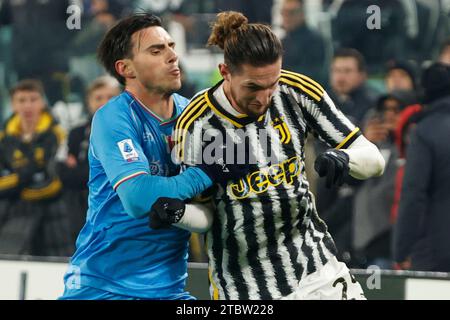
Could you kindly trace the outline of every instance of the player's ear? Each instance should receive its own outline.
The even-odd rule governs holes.
[[[218,67],[219,69],[219,71],[224,80],[229,81],[230,81],[230,72],[229,68],[226,64],[222,63],[220,63]]]
[[[115,68],[118,74],[125,78],[134,78],[136,77],[134,69],[132,64],[130,60],[128,59],[120,59],[122,60],[117,60],[115,63]]]

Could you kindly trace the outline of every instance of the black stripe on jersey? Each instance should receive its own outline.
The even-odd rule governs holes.
[[[228,300],[230,298],[227,291],[227,287],[226,282],[223,275],[223,270],[222,266],[223,260],[223,256],[222,235],[221,229],[223,221],[220,221],[220,216],[221,215],[215,214],[212,226],[212,238],[213,236],[212,242],[211,249],[215,265],[215,269],[221,286],[223,290],[225,296],[224,298]],[[220,295],[220,290],[219,293]]]
[[[288,249],[290,256],[291,263],[294,269],[296,277],[299,281],[303,271],[303,266],[297,261],[299,253],[296,246],[293,243],[292,237],[293,235],[292,214],[289,201],[280,201],[283,224],[281,231],[285,235],[284,243]],[[292,131],[291,135],[296,135],[300,141],[300,148],[304,148],[304,133],[298,119],[294,112],[291,113],[290,105],[287,101],[287,95],[281,92],[280,93],[281,101],[287,110],[289,118],[293,125],[287,127]],[[280,199],[288,199],[287,193],[282,187],[276,190]],[[281,116],[275,104],[270,109],[272,118],[279,117]],[[295,150],[292,138],[287,147],[282,145],[283,151],[286,155],[288,152],[287,148],[294,150]],[[294,190],[298,190],[300,187],[300,182],[297,178],[293,180]],[[297,203],[299,207],[300,205],[300,200]],[[302,174],[304,171],[304,166],[302,169]],[[294,129],[299,128],[299,131]],[[301,223],[302,219],[298,222]]]
[[[298,78],[292,75],[286,74],[281,74],[280,81],[282,85],[287,85],[293,88],[300,90],[302,94],[313,100],[317,102],[323,100],[323,95],[318,92],[317,88],[304,81],[299,80]]]
[[[327,258],[326,258],[321,245],[321,238],[314,235],[315,225],[317,218],[314,213],[314,209],[310,207],[309,211],[310,211],[309,215],[311,220],[311,225],[312,223],[313,227],[308,228],[310,235],[313,240],[318,251],[321,265],[323,265],[327,262]]]
[[[291,293],[292,293],[293,289],[289,285],[287,280],[287,276],[283,266],[283,262],[279,253],[278,248],[277,239],[275,235],[276,231],[274,218],[273,205],[268,197],[262,198],[261,196],[260,201],[264,217],[264,231],[267,238],[267,253],[273,268],[277,287],[280,292],[282,296],[286,296]],[[268,299],[271,297],[262,297],[262,299]]]
[[[346,126],[338,116],[338,113],[333,112],[328,104],[327,104],[323,98],[321,101],[315,104],[315,108],[314,112],[320,113],[332,124],[336,131],[341,132],[346,138],[352,131],[350,128]],[[329,144],[334,147],[338,146],[341,141],[336,141],[336,137],[332,137],[325,131],[312,114],[308,113],[306,106],[301,106],[305,119],[309,125]],[[304,94],[300,89],[295,87],[291,86],[291,88],[300,95]],[[339,112],[343,117],[344,115],[340,111]]]
[[[295,262],[294,266],[295,266],[296,277],[300,280],[303,275],[305,271],[304,267],[302,263],[298,261],[298,255],[303,258],[304,254],[303,248],[305,239],[302,233],[302,226],[304,219],[304,214],[305,210],[303,208],[301,203],[303,198],[304,197],[300,195],[295,199],[296,203],[296,207],[295,205],[296,210],[295,214],[291,212],[291,215],[294,215],[296,220],[296,224],[291,226],[291,237],[294,236],[295,226],[300,235],[296,236],[296,241],[300,236],[303,242],[299,252],[296,245],[292,241],[291,245],[295,247],[295,252],[298,252],[298,254],[293,261]]]
[[[325,246],[329,252],[336,256],[338,253],[338,251],[334,242],[334,241],[329,233],[328,233],[324,236],[323,241],[323,242]]]
[[[353,131],[347,126],[346,126],[338,116],[338,114],[332,111],[330,107],[325,101],[326,100],[322,100],[317,106],[319,110],[327,119],[334,127],[335,129],[344,135],[344,137],[346,137]],[[328,141],[333,147],[336,147],[342,141],[335,141],[335,139],[330,139],[332,140]],[[315,121],[313,123],[318,124],[313,128],[317,130],[319,126],[317,120],[313,120]],[[344,117],[344,116],[341,112],[341,116]],[[332,143],[329,142],[334,142]]]
[[[350,133],[350,135],[352,135],[346,142],[344,138],[345,143],[344,144],[340,146],[338,144],[339,149],[345,149],[349,147],[361,134],[362,136],[362,134],[358,127],[357,129],[358,131]]]
[[[206,102],[205,97],[204,99],[204,94],[200,94],[199,96],[195,98],[186,106],[177,120],[175,127],[178,130],[182,130],[184,129],[188,119],[188,115],[192,114],[192,110],[195,109],[197,110],[202,107],[200,105]],[[180,137],[178,135],[175,137],[175,141],[179,140]],[[181,134],[181,131],[177,133]]]
[[[244,230],[243,230],[248,245],[247,256],[248,262],[250,266],[258,288],[259,294],[261,299],[268,299],[272,296],[269,291],[264,270],[257,254],[260,250],[255,228],[255,222],[253,208],[250,199],[244,199],[240,201],[242,206],[244,219]]]
[[[298,83],[301,83],[308,86],[310,88],[314,90],[318,95],[322,96],[325,90],[324,89],[321,85],[307,76],[305,75],[286,70],[282,70],[282,75],[287,77],[288,76],[293,79],[296,79]]]
[[[303,239],[303,243],[302,244],[301,249],[305,257],[308,258],[307,265],[307,274],[310,274],[315,271],[315,267],[313,257],[313,250],[307,243],[306,238],[306,234],[308,231],[308,226],[304,223],[306,213],[306,209],[302,206],[300,206],[299,214],[299,218],[301,222],[298,226],[301,235]],[[310,221],[306,221],[307,224]]]
[[[300,104],[302,111],[304,117],[307,123],[312,129],[316,131],[317,134],[328,143],[329,143],[334,147],[338,145],[340,141],[337,141],[332,137],[320,126],[315,118],[309,113],[305,107]],[[352,132],[345,125],[344,127],[345,131],[342,133],[346,136]],[[331,122],[330,115],[331,111],[329,110],[328,114],[322,112],[325,117]],[[300,96],[302,93],[298,88],[292,87],[294,91],[296,91]],[[317,105],[317,113],[322,111]],[[340,120],[338,120],[337,123],[338,127],[343,127],[338,124],[340,124]],[[325,105],[322,100],[320,106]],[[335,123],[332,124],[335,125]],[[336,129],[339,130],[339,128]]]
[[[300,132],[298,134],[296,133],[292,133],[297,135],[299,139],[302,148],[302,150],[305,145],[306,131],[306,127],[305,127],[301,124],[299,119],[298,116],[293,109],[297,104],[293,98],[293,97],[285,93],[280,91],[280,97],[282,102],[286,107],[285,109],[288,113],[290,117],[291,122],[292,121],[295,128],[299,128]],[[299,111],[303,113],[301,109],[299,107]]]
[[[292,214],[293,216],[292,208],[288,200],[284,201],[280,201],[280,207],[283,221],[283,225],[281,231],[285,237],[283,243],[286,247],[288,251],[290,256],[291,264],[294,269],[296,279],[300,280],[303,273],[303,269],[302,265],[298,261],[299,252],[293,242],[293,237],[294,227],[292,223]],[[280,196],[285,196],[287,200],[287,194],[285,190],[279,190]],[[301,223],[301,221],[297,221],[297,223]],[[296,201],[298,204],[300,203]]]
[[[315,229],[324,235],[323,240],[322,240],[324,244],[326,249],[332,253],[334,255],[338,254],[337,253],[337,249],[333,240],[331,236],[328,232],[328,229],[324,221],[320,219],[319,215],[316,209],[314,209],[314,219],[313,221]],[[312,201],[312,196],[308,193],[306,196]]]
[[[246,284],[246,281],[242,274],[241,267],[239,261],[239,245],[237,240],[235,234],[234,230],[236,225],[236,221],[234,217],[234,211],[232,207],[231,202],[226,201],[225,206],[225,211],[227,215],[227,222],[226,227],[228,231],[228,236],[225,241],[226,249],[229,253],[229,259],[227,268],[232,278],[237,290],[238,294],[238,300],[249,300],[249,295],[248,288]]]
[[[197,119],[207,112],[208,112],[208,108],[203,108],[206,104],[205,100],[199,102],[197,106],[192,109],[192,114],[189,115],[189,119],[184,123],[182,128],[181,126],[176,127],[175,133],[176,131],[177,137],[175,143],[178,148],[177,153],[178,159],[184,160],[184,150],[186,149],[186,145],[187,141],[185,141],[187,134],[193,132],[194,128],[193,124],[194,124],[196,119]],[[178,121],[176,125],[178,126]],[[191,146],[187,146],[188,148]]]
[[[177,120],[177,126],[180,125],[181,121],[183,121],[185,117],[186,119],[186,114],[193,108],[201,102],[205,100],[204,93],[202,93],[193,98],[183,110],[181,114]]]
[[[286,273],[283,267],[283,263],[280,255],[278,251],[278,243],[275,236],[276,232],[273,203],[268,196],[267,190],[263,195],[258,194],[258,198],[262,208],[264,219],[264,229],[267,240],[267,249],[269,258],[274,270],[277,286],[282,296],[286,296],[294,290],[289,285]],[[273,115],[273,119],[281,117],[274,102],[271,108],[271,114]],[[267,137],[266,145],[272,146],[272,140],[269,134]],[[252,144],[251,151],[253,154],[257,154]],[[294,150],[292,144],[292,139],[290,142],[292,150]],[[268,299],[270,297],[261,297],[264,299]],[[283,144],[281,148],[286,148]],[[279,190],[275,189],[275,193]]]
[[[303,79],[297,74],[282,72],[281,77],[290,81],[291,82],[293,82],[295,86],[300,87],[306,91],[304,92],[310,93],[311,95],[319,98],[318,101],[322,98],[324,90],[320,89],[316,86],[310,82]]]
[[[224,236],[221,230],[221,226],[224,222],[220,220],[220,214],[215,214],[214,216],[212,233],[213,235],[213,242],[212,249],[213,257],[218,257],[215,259],[216,265],[216,269],[220,284],[224,292],[226,301],[230,299],[228,291],[227,281],[225,279],[223,273],[223,255],[224,251],[228,249],[222,238]],[[210,125],[214,128],[218,130],[224,135],[225,129],[220,120],[216,116],[212,116],[208,121]],[[224,211],[228,213],[230,210],[233,211],[229,201],[218,200],[223,201]],[[216,201],[216,206],[220,205]],[[224,267],[227,271],[228,266]],[[218,223],[215,222],[218,221]]]
[[[234,228],[237,220],[234,217],[234,210],[232,206],[232,202],[229,199],[222,199],[224,206],[224,212],[226,213],[227,219],[226,227],[228,231],[226,240],[224,241],[219,237],[214,237],[214,242],[219,241],[221,250],[229,252],[229,258],[228,265],[225,267],[233,279],[237,291],[240,299],[247,300],[249,299],[248,289],[245,278],[244,279],[239,261],[239,245],[234,232]],[[226,129],[217,116],[212,116],[209,120],[210,125],[221,132],[224,137],[226,136]],[[221,285],[224,291],[227,292],[227,287],[225,279],[223,277],[223,273],[222,266],[220,266],[221,270]],[[218,231],[220,235],[220,230],[213,229],[214,234]],[[227,301],[229,298],[229,292],[226,297]],[[220,253],[223,260],[223,255],[222,251]],[[216,253],[214,250],[213,252],[214,256]],[[221,247],[223,243],[225,247]],[[217,213],[215,216],[219,216]],[[223,196],[226,198],[226,195]]]

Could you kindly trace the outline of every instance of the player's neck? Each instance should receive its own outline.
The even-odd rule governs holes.
[[[223,84],[223,90],[226,97],[230,103],[234,110],[235,109],[238,113],[242,114],[246,114],[241,109],[233,98],[230,87],[228,82],[224,81]]]
[[[132,86],[126,86],[126,90],[132,94],[142,104],[153,113],[162,119],[166,120],[172,117],[173,113],[173,100],[171,94],[165,94],[161,93],[151,92],[143,88]]]

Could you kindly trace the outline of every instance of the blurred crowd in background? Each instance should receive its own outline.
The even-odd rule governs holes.
[[[251,21],[269,24],[282,39],[284,49],[283,68],[310,76],[324,86],[335,103],[363,132],[365,136],[379,147],[386,161],[386,170],[382,177],[362,181],[349,178],[342,187],[327,189],[311,167],[316,155],[327,147],[310,135],[306,154],[308,178],[316,196],[319,214],[326,222],[339,250],[339,258],[355,269],[374,265],[384,269],[407,269],[431,271],[450,271],[450,205],[447,199],[450,192],[450,121],[450,0],[136,0],[0,0],[0,119],[3,125],[0,137],[0,254],[51,256],[69,256],[73,253],[76,237],[84,222],[87,208],[87,186],[89,171],[87,156],[91,115],[122,89],[117,82],[106,75],[96,60],[96,49],[106,31],[119,19],[132,12],[151,11],[161,16],[167,29],[176,42],[181,65],[183,86],[179,93],[189,98],[199,90],[212,85],[220,78],[216,68],[222,54],[206,46],[210,23],[218,11],[233,10],[243,12]],[[190,261],[206,262],[202,235],[192,234]],[[68,28],[68,8],[71,4],[80,8],[80,28]],[[373,4],[380,10],[368,10]],[[27,126],[35,129],[27,133]]]

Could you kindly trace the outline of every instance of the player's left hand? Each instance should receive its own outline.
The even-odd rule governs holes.
[[[185,205],[184,201],[178,199],[163,197],[159,197],[153,205],[150,212],[149,216],[150,222],[150,227],[153,229],[157,229],[168,228],[174,223],[176,223],[181,220],[185,212]]]
[[[314,167],[320,177],[326,176],[326,187],[330,188],[334,185],[342,186],[344,179],[348,174],[349,170],[349,156],[343,151],[334,149],[330,149],[325,152],[321,154],[316,158]]]

